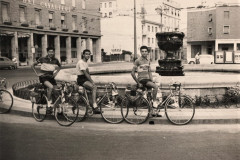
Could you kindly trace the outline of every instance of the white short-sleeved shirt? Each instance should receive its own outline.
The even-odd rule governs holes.
[[[82,70],[86,70],[88,67],[88,63],[81,59],[81,61],[80,59],[76,65],[76,71],[77,75],[84,75],[84,72],[83,74]]]

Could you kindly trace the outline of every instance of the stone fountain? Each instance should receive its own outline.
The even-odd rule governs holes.
[[[182,47],[183,43],[184,33],[182,32],[163,32],[159,33],[156,33],[156,37],[158,41],[158,44],[159,48],[165,52],[167,56],[166,55],[165,59],[159,60],[158,61],[159,66],[156,67],[156,73],[157,73],[162,76],[184,76],[183,68],[182,63],[180,59],[176,59],[176,54],[178,50],[179,52],[180,47]]]

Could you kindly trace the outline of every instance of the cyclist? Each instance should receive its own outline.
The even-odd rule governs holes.
[[[88,65],[87,61],[89,60],[91,54],[90,50],[86,49],[83,51],[82,58],[82,59],[78,61],[78,63],[76,65],[77,79],[77,81],[78,85],[83,86],[83,87],[92,91],[92,98],[93,104],[92,109],[93,107],[93,113],[95,114],[99,114],[101,113],[99,109],[98,108],[96,101],[96,96],[97,88],[94,82],[91,77],[90,73],[89,72]]]
[[[48,47],[47,50],[47,54],[49,54],[45,57],[42,57],[37,60],[37,61],[32,64],[32,68],[36,75],[40,77],[39,78],[40,83],[44,84],[47,88],[47,94],[48,102],[48,106],[51,106],[52,102],[51,97],[53,88],[56,84],[55,77],[60,70],[61,68],[61,64],[60,64],[58,59],[55,58],[55,49],[52,47]],[[41,73],[37,73],[35,66],[41,63],[40,72]],[[58,66],[57,70],[56,71],[56,66]]]
[[[158,87],[153,81],[150,65],[150,60],[149,62],[148,57],[149,51],[147,46],[142,46],[140,47],[141,57],[137,59],[134,63],[131,74],[133,78],[136,82],[139,88],[140,87],[146,86],[148,88],[153,88],[153,107],[156,109],[159,103],[157,100],[157,97]],[[136,70],[138,73],[138,79],[135,74]]]

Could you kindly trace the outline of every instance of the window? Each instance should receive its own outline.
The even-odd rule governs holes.
[[[212,20],[212,14],[209,14],[209,22],[213,21]]]
[[[112,17],[112,12],[109,12],[109,17]]]
[[[148,31],[150,31],[150,26],[148,24]]]
[[[19,13],[20,21],[21,23],[26,22],[26,7],[24,6],[20,6],[19,9]]]
[[[225,19],[229,19],[229,11],[224,11],[224,17]]]
[[[100,3],[100,8],[102,8],[102,3]]]
[[[74,14],[72,17],[72,29],[75,30],[76,30],[77,18],[76,14],[75,16]]]
[[[49,25],[51,26],[55,25],[53,23],[53,12],[49,12]]]
[[[9,13],[9,4],[7,3],[1,3],[2,16],[3,22],[10,22]]]
[[[230,32],[230,26],[224,26],[223,31],[224,34],[229,34]]]
[[[109,2],[109,7],[112,7],[112,2]]]
[[[107,17],[107,13],[105,13],[104,17]]]
[[[76,51],[72,51],[71,54],[71,58],[77,58],[77,52]]]
[[[155,32],[158,32],[158,28],[156,26],[155,28]]]
[[[104,3],[106,9],[107,5],[105,2],[105,5]]]
[[[154,27],[152,25],[152,32],[154,32]]]
[[[207,49],[207,53],[210,55],[212,55],[212,46],[210,44]]]
[[[152,43],[154,43],[154,38],[152,38]]]
[[[41,10],[39,9],[35,9],[35,21],[36,25],[40,25],[41,23]]]
[[[76,0],[72,0],[72,6],[75,7],[76,7]]]
[[[87,17],[82,17],[82,30],[85,31],[87,30]]]
[[[82,9],[86,9],[86,0],[82,0]]]
[[[61,14],[61,26],[64,27],[65,25],[65,14]]]
[[[65,4],[65,0],[61,0],[61,4],[64,5]]]
[[[150,46],[150,38],[148,38],[148,46]]]
[[[212,35],[212,28],[210,26],[208,29],[208,34],[211,35]]]
[[[222,47],[222,51],[228,51],[228,47],[224,46]]]

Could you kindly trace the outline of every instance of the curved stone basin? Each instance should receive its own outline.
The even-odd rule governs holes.
[[[227,86],[228,87],[234,86],[238,83],[240,83],[240,74],[214,74],[213,75],[209,74],[203,74],[208,71],[219,72],[239,72],[239,67],[234,68],[229,65],[205,65],[200,68],[196,65],[185,65],[184,68],[185,72],[196,72],[203,71],[202,74],[186,76],[171,76],[173,77],[165,76],[160,76],[153,72],[154,81],[160,82],[160,88],[168,93],[169,84],[176,81],[181,82],[182,86],[184,89],[185,94],[189,95],[192,97],[196,96],[215,95],[221,95],[225,94]],[[135,81],[131,78],[130,72],[133,66],[124,66],[112,68],[106,66],[96,67],[90,67],[90,71],[93,79],[97,85],[101,88],[106,84],[110,82],[115,82],[120,90],[120,94],[123,94],[125,87],[129,84],[135,84]],[[56,75],[56,80],[63,81],[76,81],[77,77],[75,73],[75,68],[67,69],[61,70],[57,76]],[[34,82],[26,84],[22,82],[16,83],[18,84],[13,85],[13,92],[15,93],[19,89],[24,89],[25,91],[21,93],[27,92],[29,85],[39,82],[34,80]],[[107,75],[102,76],[101,74],[105,74],[107,73],[116,74],[123,73],[128,73],[125,75]],[[152,68],[153,70],[157,67],[153,66]],[[26,94],[24,99],[28,99]],[[20,96],[14,93],[14,95],[19,97]],[[21,95],[20,98],[24,98]]]

